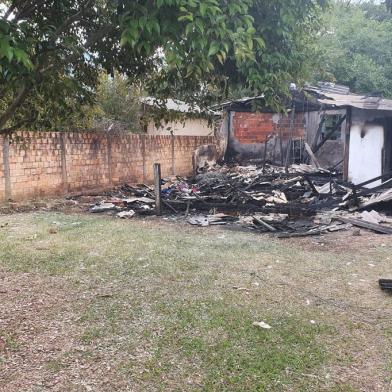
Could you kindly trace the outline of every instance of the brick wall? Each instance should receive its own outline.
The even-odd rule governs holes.
[[[261,113],[235,112],[233,118],[233,125],[234,135],[238,142],[244,144],[264,143],[268,135],[274,134],[278,136],[282,133],[282,139],[285,140],[289,138],[290,130],[290,115],[282,115],[271,113]],[[293,126],[293,137],[299,139],[305,137],[305,125],[303,113],[296,113]]]
[[[153,163],[161,163],[162,176],[174,174],[184,176],[192,174],[192,153],[199,145],[215,143],[215,138],[210,136],[176,136],[123,134],[119,135],[109,135],[101,133],[92,133],[24,132],[13,135],[12,140],[0,135],[0,201],[11,199],[16,200],[44,196],[56,195],[93,189],[101,189],[126,182],[128,183],[153,182]]]

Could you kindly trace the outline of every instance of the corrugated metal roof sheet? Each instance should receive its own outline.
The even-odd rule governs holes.
[[[336,107],[346,107],[348,106],[360,109],[369,110],[379,110],[392,111],[392,100],[379,97],[368,96],[364,95],[350,94],[341,94],[324,91],[321,89],[314,87],[306,87],[305,90],[311,93],[315,93],[319,96],[316,100],[321,104]]]
[[[316,104],[324,105],[330,108],[352,107],[365,110],[375,110],[392,111],[392,100],[382,98],[382,97],[362,95],[350,93],[348,87],[332,84],[324,83],[317,87],[311,86],[306,87],[302,90],[311,94],[313,98],[313,103]],[[247,104],[252,101],[260,99],[264,97],[263,96],[248,97],[226,102],[214,106],[214,108],[220,107],[221,108],[226,108],[236,104]]]
[[[350,94],[350,88],[347,86],[337,84],[329,82],[320,82],[318,83],[317,84],[318,88],[323,91],[325,92],[341,94]]]
[[[235,99],[231,101],[228,101],[214,105],[211,106],[212,109],[225,108],[234,104],[245,104],[252,101],[264,98],[264,95],[258,95],[260,96],[250,97],[246,97],[238,99]]]

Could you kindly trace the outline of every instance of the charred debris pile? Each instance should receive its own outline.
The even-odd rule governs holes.
[[[380,207],[385,209],[392,200],[392,179],[385,181],[379,186],[369,189],[364,186],[381,178],[378,178],[355,186],[342,180],[338,173],[304,164],[290,166],[287,172],[283,167],[269,166],[262,168],[253,165],[245,166],[216,166],[192,178],[170,177],[162,180],[161,201],[164,215],[173,215],[178,219],[184,219],[192,225],[206,226],[213,225],[235,225],[263,232],[273,233],[279,237],[289,237],[313,235],[342,230],[355,226],[386,234],[392,234],[392,219],[380,211]],[[125,184],[108,192],[88,199],[93,204],[89,210],[93,213],[106,213],[115,215],[121,218],[129,218],[135,215],[155,215],[155,197],[154,188],[146,185],[133,186]]]

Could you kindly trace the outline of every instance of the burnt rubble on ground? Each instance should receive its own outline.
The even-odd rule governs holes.
[[[383,213],[377,212],[373,208],[386,207],[392,199],[391,179],[372,189],[365,188],[362,184],[355,186],[342,180],[339,173],[303,164],[289,166],[287,172],[281,167],[268,165],[263,168],[252,165],[216,166],[192,178],[170,177],[162,180],[162,199],[163,213],[185,219],[188,223],[199,226],[220,225],[236,225],[257,231],[273,233],[279,237],[292,237],[313,235],[342,230],[355,226],[386,234],[392,234],[392,219]],[[123,218],[129,218],[135,215],[155,215],[155,196],[153,187],[145,185],[131,185],[125,184],[109,191],[95,196],[77,196],[72,199],[94,204],[88,210],[93,213],[107,213]]]

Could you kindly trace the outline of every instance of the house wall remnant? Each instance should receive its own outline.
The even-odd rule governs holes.
[[[345,116],[345,109],[338,110],[299,112],[295,113],[292,131],[290,128],[291,117],[290,112],[286,115],[276,113],[260,112],[251,112],[229,111],[230,117],[228,152],[228,158],[233,158],[238,160],[255,159],[264,159],[265,141],[270,137],[267,144],[267,151],[266,160],[276,164],[281,164],[285,162],[287,144],[291,136],[294,141],[293,153],[296,159],[302,159],[303,142],[306,141],[310,146],[313,144],[322,116]],[[341,169],[344,152],[344,132],[340,132],[340,135],[334,140],[327,140],[315,155],[322,166],[326,168],[335,166]],[[341,131],[345,129],[346,124],[345,121],[341,124]]]
[[[342,170],[343,166],[344,148],[344,140],[339,139],[335,140],[327,140],[324,144],[315,155],[322,168],[330,168],[334,167],[338,169]]]
[[[340,136],[332,140],[326,141],[322,147],[314,154],[322,167],[326,168],[335,167],[338,169],[343,169],[343,163],[345,139],[345,135],[346,121],[343,121],[340,128]],[[306,126],[306,140],[310,147],[314,143],[318,128],[323,116],[344,116],[346,113],[346,109],[338,109],[334,110],[328,109],[329,110],[317,111],[313,111],[305,112],[304,114]],[[317,142],[321,142],[322,138],[321,136]]]
[[[355,184],[362,183],[392,170],[392,139],[391,135],[392,131],[392,111],[363,109],[353,108],[349,133],[349,150],[347,158],[348,160],[348,172],[347,179]],[[382,179],[366,185],[370,188],[381,185]]]
[[[282,134],[283,140],[288,140],[290,133],[290,115],[282,115],[274,113],[261,113],[235,112],[232,118],[232,122],[234,131],[234,136],[239,143],[244,144],[264,143],[269,135],[274,134],[278,135]],[[305,134],[305,126],[303,113],[296,113],[293,128],[293,138],[303,138]]]
[[[215,143],[215,138],[210,136],[156,136],[140,134],[116,134],[85,132],[18,132],[11,141],[7,136],[0,136],[0,201],[25,199],[109,188],[114,185],[125,183],[151,183],[153,179],[153,163],[161,163],[162,175],[165,176],[174,174],[184,176],[192,174],[192,155],[197,146]]]
[[[209,144],[200,146],[194,151],[192,159],[193,161],[193,165],[194,175],[198,174],[200,170],[216,165],[219,158],[218,148],[216,144]]]
[[[305,126],[304,113],[300,112],[296,113],[294,117],[293,127],[290,130],[291,114],[286,115],[274,113],[250,112],[229,111],[229,136],[227,157],[241,160],[244,159],[264,159],[265,143],[268,139],[266,160],[280,165],[285,154],[287,143],[291,136],[295,140],[303,140],[305,136]]]
[[[356,184],[363,182],[381,175],[382,173],[382,166],[384,139],[384,129],[381,125],[373,124],[357,124],[352,125],[350,133],[350,141],[349,148],[350,150],[349,161],[348,180]],[[370,184],[369,187],[374,187],[381,184],[381,179]]]

